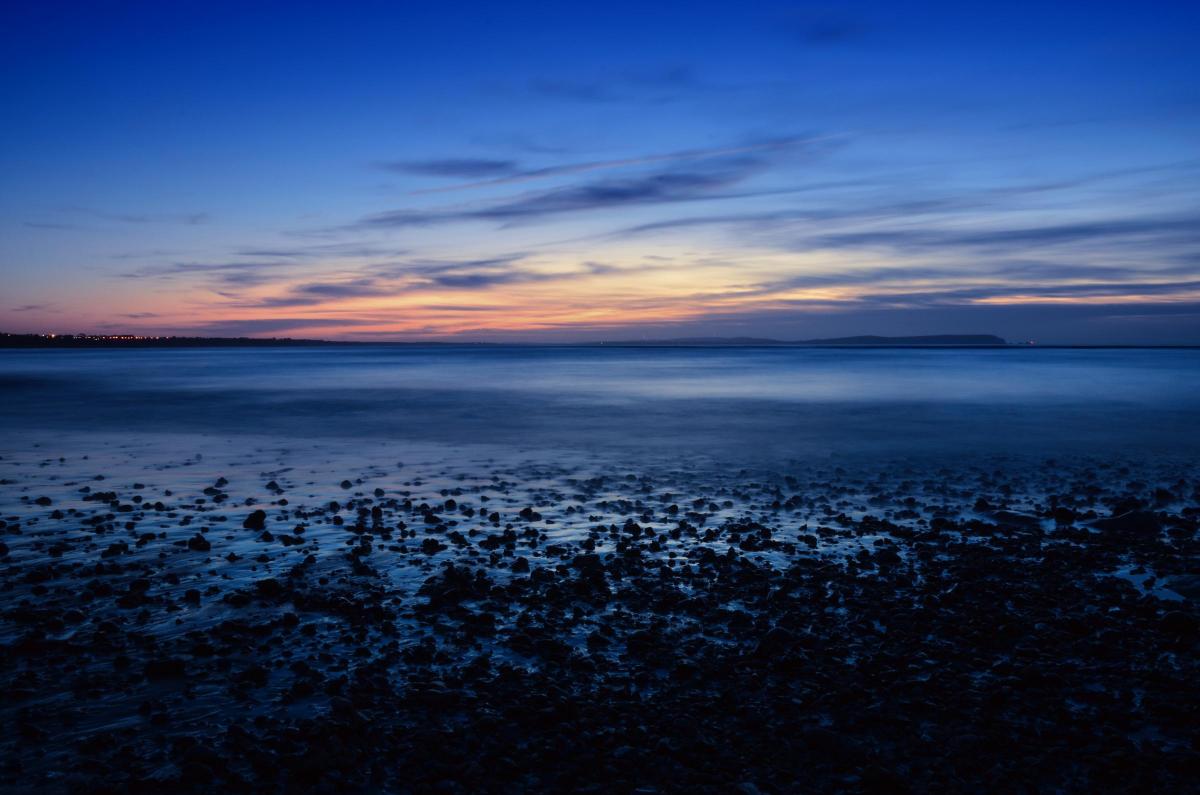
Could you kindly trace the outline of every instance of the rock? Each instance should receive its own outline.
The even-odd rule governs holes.
[[[1193,640],[1197,635],[1198,622],[1195,617],[1182,611],[1177,610],[1166,613],[1160,621],[1160,627],[1165,634],[1187,640]]]
[[[164,679],[185,677],[186,673],[186,664],[182,659],[174,658],[159,658],[147,662],[144,667],[144,675],[150,679]]]
[[[260,531],[265,529],[267,515],[264,510],[259,509],[249,514],[243,522],[242,526],[244,529]]]
[[[198,761],[186,761],[180,767],[179,781],[182,786],[190,788],[203,787],[212,783],[214,776],[212,768]]]
[[[255,588],[260,596],[269,599],[276,599],[283,595],[285,591],[283,584],[277,578],[265,578],[255,582]]]
[[[1135,510],[1125,512],[1115,516],[1099,520],[1093,523],[1095,527],[1106,532],[1131,533],[1148,535],[1160,533],[1161,529],[1161,522],[1153,512]]]
[[[430,537],[424,539],[420,547],[422,552],[428,555],[433,555],[448,548],[446,545],[441,543],[434,538]]]
[[[199,532],[188,540],[187,545],[190,550],[194,551],[207,552],[211,550],[211,543],[203,536]]]

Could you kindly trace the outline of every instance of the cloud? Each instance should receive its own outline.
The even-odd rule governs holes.
[[[373,279],[357,279],[356,280],[337,282],[316,282],[304,284],[294,287],[293,291],[302,294],[306,294],[322,298],[338,298],[380,294],[379,288]]]
[[[287,261],[241,262],[234,261],[214,263],[192,262],[177,262],[164,265],[148,266],[135,271],[120,274],[122,278],[137,279],[149,278],[170,279],[185,276],[208,276],[212,280],[222,285],[242,287],[261,284],[270,280],[271,275],[295,264]]]
[[[361,258],[406,256],[407,250],[353,242],[337,242],[289,248],[244,248],[236,250],[234,254],[240,257],[262,258],[279,260],[323,258]]]
[[[359,222],[359,227],[378,228],[417,226],[468,221],[489,221],[514,222],[568,213],[729,197],[717,192],[736,185],[764,168],[766,161],[746,156],[724,159],[694,170],[671,170],[633,177],[604,179],[519,196],[473,209],[400,210],[368,216]]]
[[[343,318],[322,318],[291,317],[287,318],[259,318],[218,320],[179,328],[179,333],[206,336],[250,336],[302,329],[336,328],[366,325],[376,321],[363,319]]]
[[[390,263],[372,268],[372,273],[379,278],[396,280],[401,279],[411,283],[423,283],[436,286],[444,282],[452,283],[456,277],[491,274],[498,279],[505,279],[510,274],[519,272],[518,263],[526,259],[527,255],[523,253],[513,253],[494,257],[458,260],[436,259],[412,260]]]
[[[504,177],[513,175],[519,171],[517,162],[513,160],[501,160],[477,158],[453,158],[416,161],[396,161],[381,163],[379,167],[390,171],[425,176],[478,179],[492,177]]]
[[[271,249],[262,249],[248,248],[238,250],[234,252],[236,256],[245,257],[259,257],[275,259],[289,259],[307,257],[313,255],[308,249],[285,249],[281,248]]]
[[[844,44],[862,39],[871,31],[872,27],[866,20],[859,16],[839,10],[829,9],[809,9],[793,12],[784,18],[783,28],[803,44],[811,46],[824,46]]]
[[[290,286],[284,295],[255,300],[247,305],[258,307],[275,307],[314,306],[349,298],[373,297],[393,295],[400,291],[398,287],[373,278],[360,278],[348,280],[308,282]]]
[[[46,230],[70,230],[79,229],[78,225],[61,223],[47,222],[41,222],[25,221],[24,226],[32,228]]]
[[[148,224],[155,223],[193,225],[205,224],[211,220],[211,216],[205,212],[179,213],[125,213],[105,211],[87,207],[71,206],[63,209],[67,212],[85,215],[102,220],[130,224]]]
[[[903,249],[926,249],[956,247],[1003,247],[1009,250],[1022,247],[1035,247],[1149,236],[1172,236],[1183,242],[1200,242],[1200,217],[1148,217],[1028,227],[988,228],[974,230],[909,228],[852,232],[820,236],[801,244],[821,248],[838,248],[882,246]]]
[[[43,311],[49,310],[52,306],[51,304],[28,304],[11,308],[10,312],[20,312]]]
[[[671,162],[697,160],[757,153],[782,151],[830,139],[808,136],[790,135],[727,146],[685,149],[634,157],[575,162],[542,167],[525,166],[511,160],[483,160],[461,159],[417,161],[409,165],[410,173],[434,176],[459,177],[481,177],[477,181],[445,187],[414,191],[418,194],[482,188],[596,171]],[[451,173],[454,168],[445,168],[446,164],[469,164],[482,164],[482,168],[492,168],[494,173]]]
[[[597,262],[585,262],[572,269],[550,271],[537,269],[524,262],[525,254],[515,254],[495,258],[458,260],[416,260],[368,266],[359,270],[356,275],[346,278],[303,282],[286,286],[283,294],[262,298],[243,299],[235,291],[221,294],[237,302],[238,308],[316,307],[352,298],[390,297],[427,291],[463,291],[482,290],[501,285],[561,281],[604,274],[618,270],[615,266]]]
[[[424,308],[434,311],[459,312],[485,313],[496,312],[503,312],[508,311],[503,307],[473,305],[447,304],[425,304]]]
[[[933,306],[974,304],[987,301],[1003,303],[1025,304],[1043,301],[1074,302],[1097,299],[1141,300],[1177,297],[1181,299],[1200,294],[1200,280],[1185,281],[1149,282],[1144,281],[1059,284],[1024,284],[984,285],[905,292],[866,294],[856,297],[860,303],[893,306]]]
[[[417,288],[480,289],[504,284],[560,281],[610,273],[620,269],[604,263],[586,262],[572,270],[544,271],[521,267],[517,265],[524,255],[507,258],[450,263],[423,263],[410,266],[410,273],[419,274],[421,282],[413,286]]]
[[[524,255],[519,254],[486,259],[450,260],[418,260],[370,266],[359,270],[356,275],[341,279],[309,281],[287,286],[284,294],[242,302],[242,307],[269,308],[315,306],[346,299],[395,296],[404,293],[434,288],[457,289],[479,289],[498,284],[533,280],[534,275],[513,267]],[[225,297],[241,300],[238,295],[231,293]]]
[[[1021,209],[1020,200],[1053,192],[1065,192],[1105,182],[1166,173],[1174,177],[1193,172],[1200,161],[1175,161],[1147,166],[1107,170],[1051,181],[981,189],[963,194],[907,198],[928,190],[925,185],[904,180],[898,183],[869,178],[843,179],[809,183],[787,191],[793,194],[830,194],[824,205],[811,204],[750,212],[710,214],[661,219],[615,230],[603,237],[620,237],[690,228],[729,227],[751,232],[763,232],[801,222],[821,223],[827,227],[833,222],[904,220],[903,228],[895,230],[875,228],[828,234],[814,242],[828,248],[864,247],[870,245],[915,249],[955,245],[996,246],[1018,242],[1047,244],[1102,235],[1118,236],[1171,231],[1188,232],[1194,221],[1189,217],[1126,219],[1010,229],[941,230],[915,224],[916,218],[937,215],[947,216],[989,211],[995,219],[1001,210]],[[796,242],[794,237],[787,240],[784,249],[812,248],[814,241]],[[884,196],[884,200],[863,199],[864,191],[870,196]]]

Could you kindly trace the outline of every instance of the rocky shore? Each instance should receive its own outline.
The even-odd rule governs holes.
[[[534,462],[435,467],[393,462],[317,474],[256,463],[230,468],[194,457],[166,466],[143,462],[141,471],[29,452],[0,458],[0,716],[0,787],[9,792],[668,792],[1186,791],[1200,774],[1200,471],[1187,460],[1128,465],[1101,460],[840,466],[827,462],[771,471],[604,470]]]

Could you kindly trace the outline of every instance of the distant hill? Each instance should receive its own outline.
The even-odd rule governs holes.
[[[789,341],[766,338],[740,337],[697,337],[650,340],[606,342],[600,344],[627,346],[694,346],[699,347],[716,346],[743,347],[766,346],[864,346],[868,347],[883,346],[1002,346],[1007,344],[1005,340],[995,335],[980,334],[976,335],[932,335],[893,337],[867,335],[846,337]]]
[[[801,344],[824,345],[1007,345],[1006,340],[994,335],[980,334],[978,335],[929,335],[904,337],[862,336],[807,340]]]

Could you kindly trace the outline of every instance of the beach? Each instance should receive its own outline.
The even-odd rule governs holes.
[[[1200,350],[807,351],[365,347],[344,351],[0,351],[0,589],[0,683],[5,688],[0,783],[7,791],[321,791],[338,792],[705,791],[1186,790],[1200,768],[1200,701],[1194,696],[1200,634]]]

